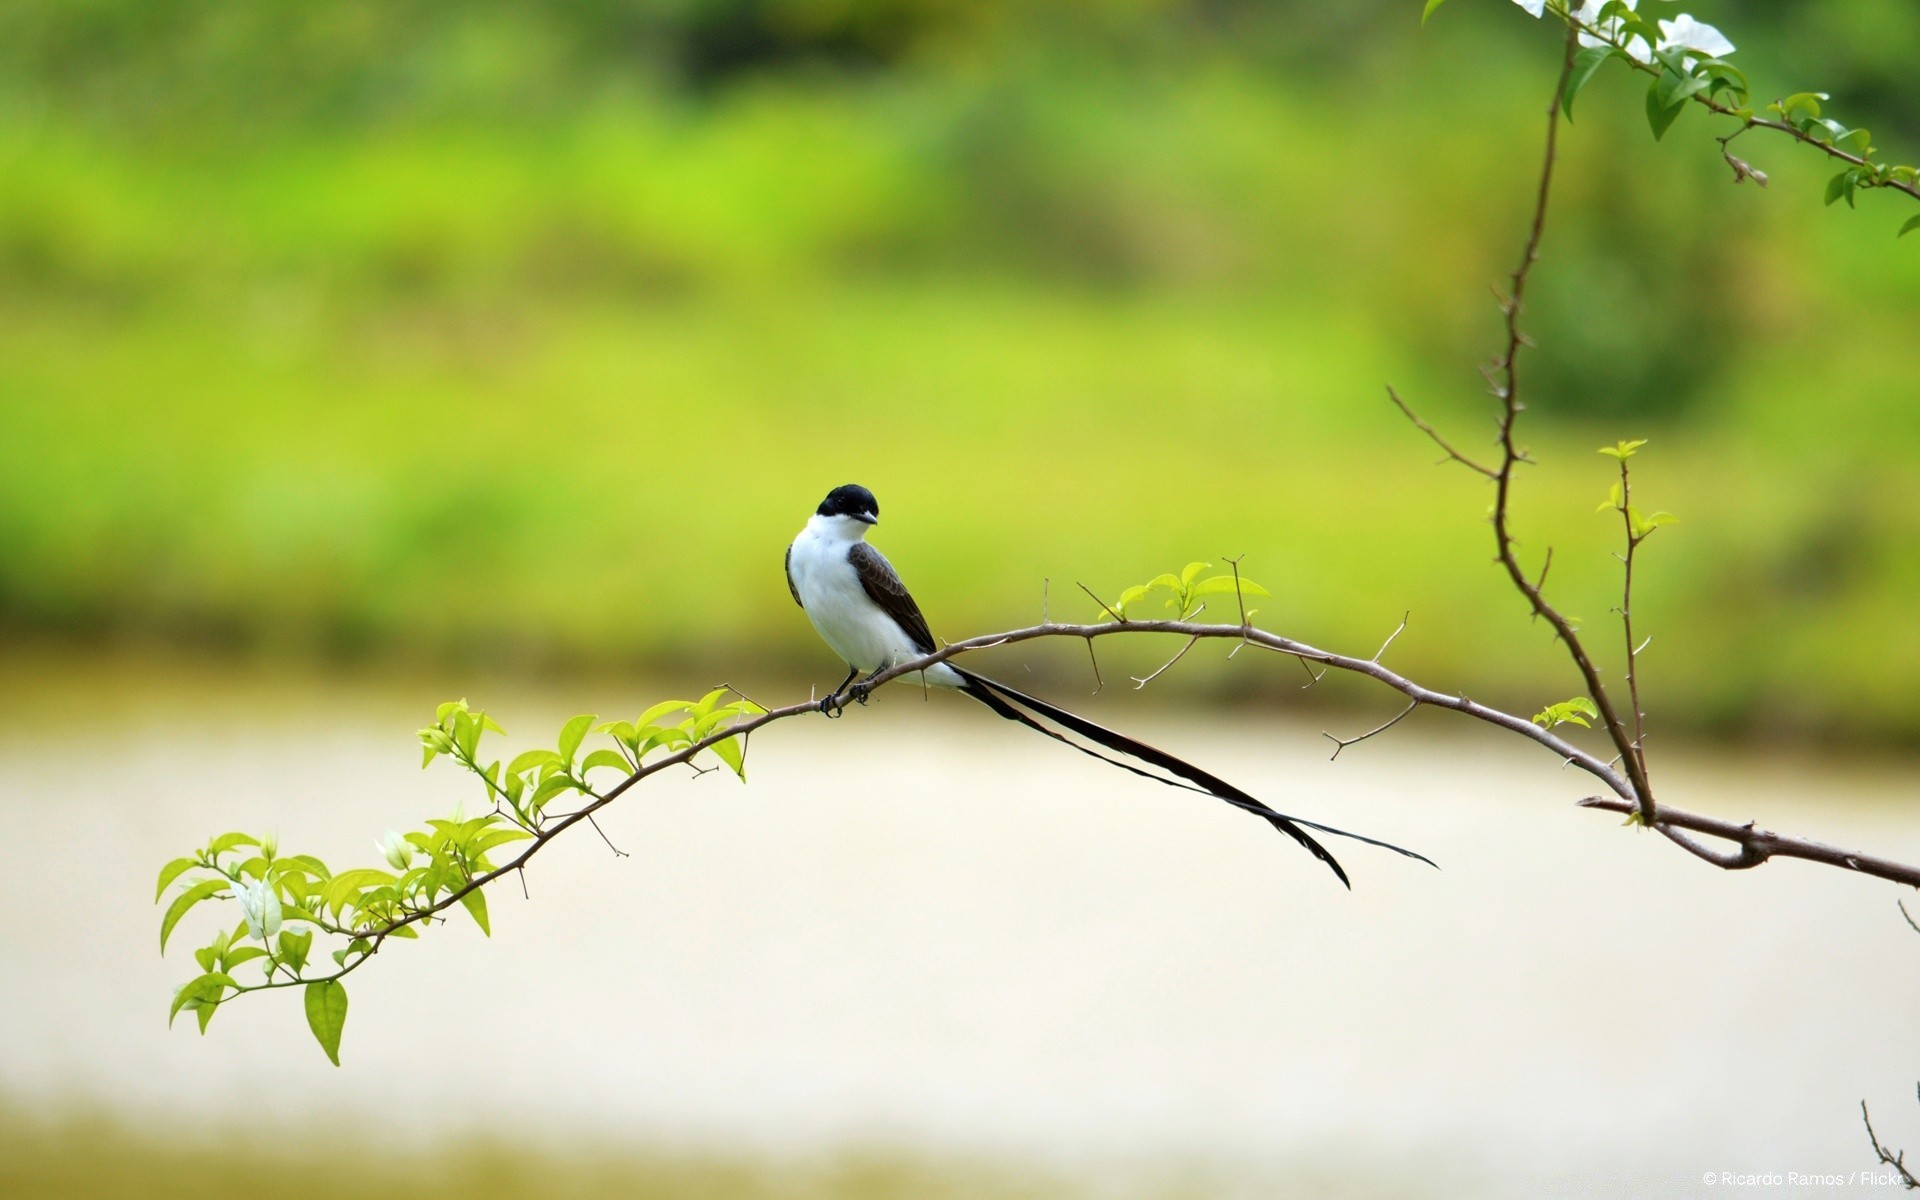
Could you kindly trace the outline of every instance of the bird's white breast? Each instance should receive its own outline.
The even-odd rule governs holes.
[[[838,524],[851,519],[813,517],[792,543],[788,565],[791,581],[810,622],[829,647],[853,668],[869,673],[921,655],[920,650],[892,618],[869,597],[847,555],[859,539],[838,528]],[[943,665],[927,672],[927,682],[952,687],[960,682],[958,676]]]

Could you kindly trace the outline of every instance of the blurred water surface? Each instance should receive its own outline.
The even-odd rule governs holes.
[[[223,1012],[204,1039],[163,1019],[207,913],[188,919],[167,961],[155,956],[157,865],[220,829],[277,830],[285,848],[371,862],[380,833],[451,809],[463,790],[452,772],[418,772],[414,696],[282,683],[269,688],[136,688],[102,730],[16,686],[0,747],[0,809],[11,843],[0,897],[0,1095],[49,1113],[90,1107],[162,1134],[236,1127],[309,1145],[336,1137],[406,1146],[472,1135],[544,1145],[689,1145],[801,1154],[882,1143],[1098,1173],[1176,1161],[1243,1178],[1316,1178],[1315,1194],[1696,1194],[1705,1171],[1855,1171],[1871,1165],[1857,1107],[1867,1097],[1892,1141],[1920,1129],[1911,1101],[1920,1040],[1912,1018],[1920,952],[1887,887],[1789,863],[1729,876],[1569,803],[1589,790],[1548,756],[1427,714],[1330,762],[1316,728],[1258,716],[1200,725],[1124,700],[1100,710],[1292,810],[1423,849],[1441,872],[1357,845],[1335,845],[1356,880],[1351,895],[1288,842],[1227,808],[1126,777],[985,717],[956,699],[897,690],[842,722],[790,721],[755,739],[747,787],[720,776],[660,779],[606,814],[618,859],[587,829],[551,846],[520,889],[495,888],[491,943],[461,919],[355,974],[341,1070],[325,1063],[290,996],[254,997]],[[1920,855],[1912,763],[1865,767],[1677,751],[1654,762],[1672,800],[1910,859]],[[568,711],[526,691],[493,708],[516,734],[551,728]]]

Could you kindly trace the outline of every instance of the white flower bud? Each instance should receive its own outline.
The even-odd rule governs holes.
[[[375,844],[387,862],[397,871],[405,871],[409,866],[414,853],[413,848],[400,833],[391,830]]]
[[[281,902],[274,889],[264,880],[256,880],[251,883],[236,881],[232,884],[231,892],[242,910],[251,937],[265,941],[275,936],[281,928],[283,912]]]

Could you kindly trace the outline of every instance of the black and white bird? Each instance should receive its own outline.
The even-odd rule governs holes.
[[[867,680],[889,668],[933,652],[938,648],[920,609],[887,559],[864,539],[878,519],[879,505],[869,489],[850,483],[831,490],[787,550],[785,568],[790,591],[824,641],[851,669],[837,690],[821,702],[821,711],[834,716],[850,701],[866,702]],[[1118,767],[1168,785],[1208,794],[1265,819],[1329,867],[1350,888],[1345,870],[1306,829],[1375,845],[1434,865],[1422,855],[1381,841],[1282,814],[1224,780],[1160,750],[946,661],[916,673],[928,685],[960,692],[984,704],[995,713]],[[1086,747],[1041,722],[1047,721],[1132,762]]]

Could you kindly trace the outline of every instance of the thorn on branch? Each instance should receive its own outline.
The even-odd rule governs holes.
[[[1092,638],[1088,636],[1085,640],[1089,655],[1091,665],[1096,677],[1096,687],[1093,695],[1097,695],[1103,690],[1104,682],[1099,668]]]

